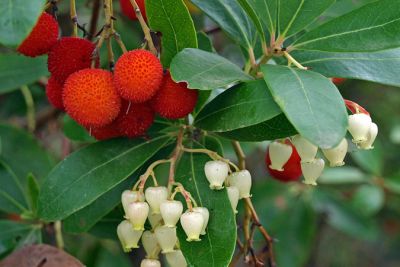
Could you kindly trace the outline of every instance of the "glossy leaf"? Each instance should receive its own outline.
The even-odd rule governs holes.
[[[0,160],[4,161],[17,176],[24,188],[27,182],[26,176],[31,173],[37,178],[39,182],[46,176],[53,166],[53,161],[50,157],[31,135],[21,130],[5,124],[0,124]]]
[[[64,133],[70,140],[84,142],[91,142],[95,141],[95,140],[84,127],[80,125],[70,117],[68,115],[64,115],[63,120],[63,131]]]
[[[342,140],[346,133],[347,129],[348,117],[343,99],[334,84],[327,78],[315,72],[296,69],[283,66],[263,65],[261,69],[264,75],[264,78],[271,92],[274,99],[292,124],[299,133],[313,143],[322,148],[330,148],[335,146]]]
[[[102,195],[116,186],[124,180],[141,166],[168,142],[170,138],[162,136],[146,142],[139,139],[134,140],[118,139],[92,144],[72,154],[54,168],[44,182],[39,198],[39,215],[43,220],[50,221],[63,219],[92,203]]]
[[[279,10],[278,20],[279,32],[281,38],[289,37],[297,33],[302,30],[311,23],[327,9],[336,1],[334,0],[292,0],[288,1],[279,1],[278,11]]]
[[[383,207],[385,200],[385,194],[382,188],[372,185],[363,185],[358,188],[354,194],[352,199],[352,203],[353,207],[359,211],[363,215],[367,216],[371,216],[375,214]]]
[[[36,81],[41,77],[48,75],[47,66],[47,57],[44,56],[35,58],[31,58],[16,54],[0,54],[0,80],[2,81],[0,84],[0,94],[6,93],[20,88],[23,85],[29,84]]]
[[[33,214],[36,215],[38,202],[39,192],[40,188],[37,179],[31,174],[29,174],[27,180],[28,178],[28,184],[27,197],[29,201],[29,204]]]
[[[252,80],[251,76],[244,73],[239,67],[228,60],[214,53],[204,51],[197,49],[190,49],[190,48],[182,51],[174,58],[171,64],[171,69],[170,69],[172,77],[176,82],[186,82],[191,89],[210,90],[227,87],[240,81]]]
[[[186,242],[186,236],[180,226],[178,229],[178,235],[181,249],[188,263],[188,266],[208,266],[213,267],[228,266],[235,249],[236,239],[236,221],[225,189],[217,191],[210,190],[209,185],[204,173],[204,164],[211,159],[207,155],[194,153],[196,154],[185,153],[182,157],[177,167],[176,180],[184,185],[185,189],[189,191],[196,200],[198,205],[207,207],[210,213],[210,217],[208,226],[206,230],[207,234],[201,237],[202,241],[198,242]],[[215,148],[207,147],[210,149],[216,150]]]
[[[260,19],[258,15],[255,11],[253,7],[250,5],[248,0],[237,0],[243,9],[247,14],[252,21],[256,28],[259,34],[264,41],[265,41],[265,35],[264,30],[261,23]]]
[[[182,0],[146,0],[146,13],[151,29],[162,33],[161,43],[162,45],[161,61],[164,67],[168,68],[173,57],[182,50],[189,47],[194,48],[198,47],[195,28],[191,17],[187,8]]]
[[[214,48],[211,40],[206,33],[202,32],[198,32],[197,34],[198,44],[198,48],[205,51],[210,52],[214,52],[215,50]]]
[[[303,35],[300,39],[295,42],[294,46],[296,49],[337,52],[365,52],[382,50],[399,47],[400,45],[400,15],[398,11],[400,8],[400,2],[391,0],[381,0],[365,5],[358,9],[337,18],[333,19]]]
[[[44,0],[34,0],[30,1],[20,0],[4,0],[0,6],[0,43],[7,46],[16,46],[20,44],[29,34],[36,23],[42,11]]]
[[[20,214],[28,210],[28,205],[24,190],[20,182],[16,176],[8,166],[4,162],[0,161],[0,210],[1,210],[7,213],[13,213]]]
[[[229,139],[234,140],[246,142],[259,142],[267,140],[272,140],[284,138],[295,135],[297,132],[287,119],[283,113],[273,118],[264,122],[236,130],[224,132],[219,132],[218,135]]]
[[[242,128],[256,124],[272,118],[281,113],[280,109],[275,103],[263,79],[240,84],[223,92],[206,105],[196,117],[194,124],[198,127],[208,131],[221,132],[228,131]]]
[[[303,66],[309,67],[314,71],[322,74],[328,77],[336,77],[365,80],[394,86],[400,86],[400,77],[397,70],[400,65],[400,48],[393,49],[379,52],[365,53],[337,53],[313,51],[297,51],[292,54]]]
[[[248,3],[252,6],[254,10],[258,15],[260,19],[265,32],[269,31],[268,32],[272,35],[275,35],[276,30],[277,26],[277,22],[278,0],[248,0]]]
[[[226,0],[215,0],[211,1],[197,0],[192,0],[193,3],[198,7],[219,25],[233,40],[244,48],[247,49],[251,47],[255,38],[255,28],[253,24],[245,12],[241,7],[236,1]]]

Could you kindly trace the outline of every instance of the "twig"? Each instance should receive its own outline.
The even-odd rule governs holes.
[[[131,3],[135,11],[137,17],[139,21],[141,26],[148,46],[149,46],[150,52],[157,56],[158,54],[157,50],[154,45],[153,40],[151,36],[151,31],[144,19],[140,9],[136,1],[137,0],[130,0]]]
[[[173,184],[175,183],[175,176],[176,164],[178,160],[182,153],[182,145],[184,132],[184,128],[182,127],[179,132],[177,137],[177,141],[175,149],[172,156],[170,160],[171,160],[169,172],[168,185],[168,191],[171,192]]]
[[[95,36],[97,29],[97,24],[99,16],[100,10],[100,6],[101,6],[100,2],[102,1],[98,0],[94,0],[93,3],[91,19],[90,23],[90,27],[88,35],[88,39],[91,40]]]
[[[72,36],[75,37],[79,36],[78,35],[78,19],[76,9],[76,4],[75,0],[70,0],[70,17],[72,21],[73,25],[73,32]]]
[[[287,51],[283,51],[283,55],[287,58],[288,62],[288,66],[289,66],[293,63],[294,65],[300,69],[305,70],[307,70],[307,67],[302,66],[299,62],[290,55]]]
[[[34,132],[36,127],[35,114],[35,110],[34,101],[31,93],[29,89],[26,85],[25,85],[21,87],[21,91],[25,101],[27,110],[27,124],[29,132],[33,133]]]
[[[243,170],[246,168],[246,157],[243,151],[239,142],[237,141],[232,141],[232,145],[237,156],[238,160],[238,164],[240,169]]]
[[[64,244],[62,232],[62,226],[61,221],[57,221],[54,223],[54,227],[57,247],[62,250],[63,250],[64,246]]]

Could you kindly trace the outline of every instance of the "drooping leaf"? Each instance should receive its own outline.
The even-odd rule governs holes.
[[[336,1],[334,0],[321,0],[317,1],[313,0],[293,0],[289,1],[279,1],[278,11],[279,9],[278,21],[279,31],[280,37],[285,38],[289,37],[297,33],[302,30],[311,23],[327,9]]]
[[[14,54],[0,54],[0,94],[6,93],[20,88],[22,85],[29,84],[38,80],[40,77],[48,75],[47,66],[47,57],[44,56],[35,58],[23,57],[25,56]]]
[[[43,220],[50,221],[63,219],[92,203],[103,194],[116,186],[124,180],[141,166],[168,142],[170,138],[163,136],[145,142],[139,139],[133,140],[117,139],[96,143],[88,146],[72,154],[54,168],[44,182],[39,198],[39,205],[38,214]]]
[[[322,74],[328,77],[336,77],[365,80],[394,86],[400,86],[400,77],[397,70],[400,68],[400,48],[393,49],[379,52],[355,53],[336,53],[313,51],[294,51],[293,56],[304,66],[309,67],[314,71]]]
[[[162,46],[161,61],[164,67],[168,68],[173,57],[178,53],[185,48],[198,48],[196,31],[191,17],[187,8],[182,0],[146,0],[146,13],[151,30],[162,32],[162,36],[161,40]]]
[[[21,130],[5,124],[0,124],[0,160],[4,161],[17,176],[24,188],[27,182],[26,176],[31,173],[37,178],[39,182],[46,176],[53,166],[53,161],[47,153],[43,150],[32,136]]]
[[[197,0],[191,0],[197,6],[220,26],[233,40],[244,48],[249,49],[252,45],[255,38],[255,28],[252,22],[249,18],[245,12],[241,7],[236,1],[226,0],[215,0],[211,1]]]
[[[278,4],[278,0],[248,0],[249,3],[257,14],[260,19],[265,32],[269,31],[270,35],[275,35],[277,27],[277,18]]]
[[[30,1],[20,0],[4,0],[0,6],[0,43],[7,46],[16,46],[20,44],[29,34],[36,23],[42,11],[44,0],[34,0]]]
[[[0,161],[0,210],[9,213],[13,213],[20,214],[28,210],[28,205],[24,190],[20,182],[16,176],[9,167],[4,162]]]
[[[281,113],[281,114],[269,120],[254,125],[239,129],[231,131],[223,132],[219,132],[218,135],[233,140],[241,141],[246,142],[259,142],[267,140],[271,140],[280,139],[292,136],[298,133],[287,119],[285,115]]]
[[[249,17],[251,19],[263,41],[265,41],[265,33],[259,17],[252,6],[251,4],[250,6],[249,0],[238,0],[238,2]]]
[[[203,90],[211,90],[219,88],[224,88],[240,81],[252,80],[251,76],[244,73],[239,67],[228,60],[216,54],[196,49],[192,49],[188,48],[179,53],[173,60],[171,64],[171,69],[170,69],[173,80],[177,82],[185,82],[188,84],[188,88]]]
[[[316,145],[322,148],[330,148],[335,146],[342,140],[346,133],[347,129],[348,117],[343,99],[334,84],[327,78],[315,72],[296,69],[284,66],[267,65],[263,65],[261,69],[264,75],[264,78],[270,90],[274,99],[291,123],[300,134]]]
[[[274,101],[264,81],[265,80],[255,80],[257,81],[246,82],[229,89],[219,95],[206,105],[196,117],[194,124],[198,127],[207,130],[217,132],[222,132],[234,130],[260,123],[270,119],[276,116],[282,112],[278,106]]]
[[[400,8],[400,2],[391,0],[381,0],[373,2],[362,7],[330,21],[310,31],[304,35],[294,43],[294,48],[304,50],[309,50],[335,52],[365,52],[382,50],[399,47],[400,45],[400,15],[398,11]]]
[[[210,217],[208,226],[206,230],[207,234],[201,237],[202,241],[198,242],[186,242],[186,236],[180,226],[178,229],[178,235],[181,249],[188,263],[188,266],[208,266],[213,267],[228,266],[235,249],[236,239],[236,224],[234,215],[225,189],[217,191],[210,190],[209,185],[204,173],[204,164],[210,159],[207,155],[201,154],[193,154],[185,153],[182,157],[177,167],[176,180],[184,185],[185,189],[189,191],[196,200],[198,205],[207,207],[210,213]],[[208,147],[209,149],[216,150],[217,148]]]
[[[205,51],[210,52],[214,52],[215,50],[212,43],[211,39],[208,37],[206,33],[202,32],[198,32],[197,34],[198,44],[198,48]]]

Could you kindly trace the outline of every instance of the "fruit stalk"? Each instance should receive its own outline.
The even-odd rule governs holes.
[[[78,20],[76,8],[76,4],[75,0],[70,0],[70,17],[73,24],[73,31],[72,35],[73,37],[77,37],[78,35]]]
[[[21,91],[23,95],[27,108],[27,124],[29,132],[33,133],[36,127],[35,114],[35,108],[33,98],[29,88],[25,85],[21,87]]]
[[[142,28],[143,32],[145,36],[145,39],[148,45],[151,52],[152,53],[153,53],[156,57],[158,53],[157,50],[154,45],[151,35],[151,31],[144,19],[140,9],[136,1],[137,0],[130,0],[131,3],[135,11],[137,17],[139,21]]]
[[[177,138],[177,143],[175,149],[171,158],[170,159],[170,166],[168,182],[168,192],[171,192],[173,184],[175,183],[175,174],[176,164],[182,153],[182,146],[184,131],[184,127],[182,127],[179,131]]]

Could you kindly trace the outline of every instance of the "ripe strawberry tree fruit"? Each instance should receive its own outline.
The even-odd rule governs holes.
[[[211,267],[250,266],[292,267],[339,264],[318,262],[326,250],[320,224],[348,235],[372,239],[371,229],[382,228],[377,235],[384,233],[382,221],[394,212],[393,204],[385,206],[399,191],[397,183],[387,178],[397,175],[393,145],[397,137],[394,128],[398,94],[392,87],[399,87],[400,2],[391,0],[365,1],[336,1],[205,0],[125,0],[75,1],[12,0],[0,7],[0,218],[0,242],[0,267],[4,257],[16,255],[22,246],[48,242],[81,257],[83,266],[98,263],[102,266],[112,263],[121,266],[130,260],[137,266]],[[349,242],[349,246],[330,242],[328,248],[339,246],[353,256],[353,245],[361,242]],[[369,265],[363,259],[351,260],[357,266]],[[358,90],[367,85],[356,80],[369,81],[368,90]],[[96,253],[86,253],[86,247],[95,247]],[[378,240],[385,240],[393,236],[379,236]],[[375,255],[381,251],[375,249],[368,255]],[[378,216],[384,207],[385,218]],[[380,94],[372,93],[378,87]]]

